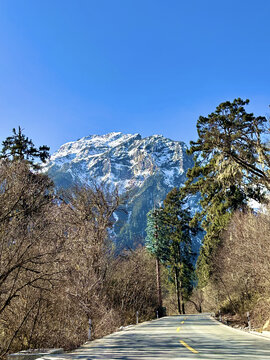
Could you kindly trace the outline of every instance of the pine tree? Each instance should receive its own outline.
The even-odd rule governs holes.
[[[178,189],[174,187],[168,194],[164,202],[164,207],[152,210],[148,213],[147,220],[147,227],[146,248],[156,257],[157,281],[158,296],[160,307],[162,306],[161,296],[160,275],[159,267],[161,262],[166,266],[170,274],[170,279],[175,283],[178,308],[179,313],[185,313],[185,308],[184,304],[188,299],[193,288],[194,278],[193,254],[191,248],[191,236],[197,232],[198,228],[191,228],[189,224],[192,218],[182,199],[182,192]]]
[[[161,285],[160,266],[160,262],[164,263],[167,261],[169,254],[168,255],[169,249],[168,244],[165,243],[167,239],[165,235],[164,218],[163,208],[156,208],[158,209],[153,209],[148,212],[147,217],[147,223],[146,234],[147,232],[146,241],[146,247],[151,254],[155,256],[156,260],[156,268],[157,290],[157,296],[158,300],[159,308],[157,309],[159,316],[163,316]]]
[[[168,238],[169,246],[169,256],[167,260],[168,266],[175,282],[177,298],[178,308],[179,313],[185,313],[185,308],[184,303],[189,297],[192,291],[194,279],[194,268],[193,264],[194,258],[191,247],[192,237],[199,229],[190,227],[190,222],[192,218],[188,209],[187,209],[183,200],[181,190],[174,188],[168,194],[164,202],[164,221],[166,224],[166,237]]]
[[[217,106],[216,111],[210,114],[206,117],[200,116],[197,124],[198,140],[195,142],[191,142],[191,147],[190,151],[192,154],[200,152],[204,160],[208,159],[209,162],[215,156],[216,165],[221,171],[221,177],[224,172],[228,174],[236,169],[241,172],[241,176],[249,183],[258,183],[263,184],[270,190],[270,149],[267,137],[270,130],[266,127],[267,121],[266,117],[259,116],[255,117],[253,113],[247,113],[244,106],[249,104],[249,100],[243,100],[239,98],[231,102],[227,101]]]
[[[22,133],[21,127],[19,125],[17,133],[15,128],[13,128],[13,135],[6,138],[2,143],[3,147],[0,156],[0,158],[4,158],[9,159],[13,161],[25,161],[29,164],[35,169],[39,169],[41,167],[37,164],[33,162],[36,157],[44,163],[49,156],[49,152],[50,148],[45,145],[41,146],[37,149],[34,145],[32,141]]]
[[[150,253],[160,260],[162,263],[166,263],[169,256],[169,246],[166,235],[165,227],[164,208],[156,208],[149,211],[147,215],[146,239],[145,241],[146,247]]]
[[[198,138],[197,142],[191,142],[189,153],[194,155],[194,167],[187,172],[188,179],[185,185],[186,194],[200,193],[202,211],[194,216],[193,223],[200,222],[206,233],[197,263],[197,269],[200,285],[205,286],[212,272],[212,260],[219,244],[221,232],[225,229],[234,211],[239,209],[244,211],[250,198],[261,201],[263,197],[260,184],[262,183],[268,186],[268,169],[260,171],[260,162],[262,158],[267,166],[268,158],[268,149],[261,139],[264,129],[265,117],[256,117],[246,112],[243,106],[248,104],[248,100],[235,99],[232,103],[226,102],[219,105],[215,112],[206,117],[200,117],[197,124]]]

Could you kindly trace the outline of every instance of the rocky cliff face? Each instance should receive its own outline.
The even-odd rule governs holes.
[[[155,135],[143,138],[138,134],[123,134],[118,131],[104,135],[93,135],[62,145],[58,151],[52,155],[49,162],[45,165],[44,169],[54,181],[57,187],[67,187],[77,184],[82,185],[86,183],[91,185],[92,182],[103,183],[111,187],[118,187],[120,194],[127,193],[126,213],[120,212],[115,214],[116,223],[114,228],[115,240],[119,246],[133,247],[135,241],[143,241],[145,236],[146,214],[155,205],[159,205],[164,199],[167,193],[174,187],[179,187],[186,181],[186,170],[194,165],[192,158],[186,154],[186,145],[182,142],[169,140],[160,135]],[[196,206],[195,202],[192,206]]]

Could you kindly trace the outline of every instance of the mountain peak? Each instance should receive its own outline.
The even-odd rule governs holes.
[[[104,135],[90,135],[75,141],[69,142],[61,146],[59,150],[52,155],[50,159],[45,165],[43,170],[53,179],[57,187],[69,187],[75,184],[82,185],[96,183],[105,184],[111,188],[118,188],[120,193],[128,193],[129,197],[126,206],[127,216],[117,214],[117,223],[114,230],[117,237],[121,236],[122,241],[130,242],[133,236],[144,237],[144,232],[146,220],[146,213],[153,207],[154,202],[158,203],[163,201],[169,191],[174,187],[181,187],[186,179],[186,172],[193,164],[192,157],[186,154],[186,146],[183,142],[170,140],[161,135],[155,135],[142,138],[140,134],[126,134],[119,132],[112,132]]]
[[[98,182],[106,183],[113,186],[117,186],[121,192],[128,191],[131,186],[139,186],[146,181],[147,178],[155,173],[162,173],[164,177],[164,182],[173,187],[175,183],[174,178],[180,176],[184,173],[184,158],[188,159],[185,152],[186,148],[184,143],[168,139],[161,135],[155,135],[142,138],[140,134],[126,134],[119,132],[111,132],[111,133],[100,135],[90,135],[82,138],[76,141],[69,142],[61,146],[59,150],[53,154],[44,169],[50,173],[60,172],[63,177],[72,178],[72,182],[81,184],[85,183],[89,183],[94,179]]]

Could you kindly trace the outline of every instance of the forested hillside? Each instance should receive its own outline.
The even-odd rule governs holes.
[[[186,154],[187,147],[183,142],[170,140],[160,135],[155,135],[144,138],[139,134],[125,134],[118,132],[114,132],[103,135],[91,135],[62,145],[59,150],[55,152],[43,167],[43,171],[48,174],[58,188],[69,188],[75,185],[81,186],[87,184],[91,186],[96,183],[103,184],[113,190],[117,188],[120,196],[126,200],[121,203],[121,209],[114,213],[115,223],[113,227],[114,242],[119,249],[136,247],[136,244],[144,243],[146,223],[146,214],[154,205],[158,206],[165,198],[167,193],[174,187],[181,187],[186,180],[186,174],[188,169],[193,166],[192,156]],[[198,252],[201,239],[193,238],[194,249]],[[190,201],[189,206],[196,212],[197,201],[196,197]]]

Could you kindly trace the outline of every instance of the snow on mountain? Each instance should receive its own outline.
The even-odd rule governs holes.
[[[155,173],[159,172],[164,176],[164,180],[168,186],[175,187],[175,177],[181,176],[184,172],[184,162],[183,151],[185,154],[186,146],[184,143],[167,139],[160,135],[151,136],[143,139],[139,134],[123,134],[119,132],[115,132],[104,135],[93,135],[62,145],[58,151],[51,156],[50,160],[43,169],[50,173],[61,172],[64,178],[66,172],[70,174],[73,182],[80,183],[89,183],[93,180],[109,184],[113,186],[118,186],[121,193],[137,186],[141,186],[147,178]]]
[[[126,193],[130,194],[126,205],[127,214],[119,213],[115,215],[116,223],[114,229],[116,236],[116,241],[127,246],[133,246],[135,241],[142,241],[145,235],[146,213],[155,205],[159,204],[173,187],[179,187],[186,181],[186,172],[193,164],[192,157],[186,154],[187,147],[183,142],[171,140],[160,135],[155,135],[144,138],[139,134],[124,134],[120,132],[114,132],[104,135],[91,135],[62,145],[58,151],[54,153],[42,169],[49,174],[54,181],[57,187],[67,187],[77,184],[82,185],[86,183],[91,185],[92,182],[103,183],[113,188],[117,187],[121,194]]]

